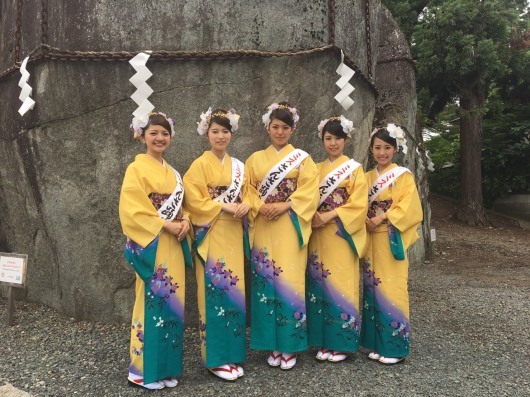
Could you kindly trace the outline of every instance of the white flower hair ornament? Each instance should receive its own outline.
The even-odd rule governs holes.
[[[232,109],[229,109],[226,115],[226,116],[229,120],[230,124],[232,128],[232,132],[234,132],[238,130],[238,124],[240,117],[241,116],[236,113],[235,109],[231,108]]]
[[[209,121],[211,117],[212,109],[210,106],[207,111],[203,113],[201,113],[200,117],[201,121],[197,123],[198,125],[197,131],[199,135],[203,135],[207,133]]]
[[[336,120],[340,120],[340,124],[342,128],[344,133],[347,137],[347,138],[351,138],[352,136],[351,134],[354,129],[353,124],[353,122],[342,115],[340,116],[335,116],[321,121],[318,126],[318,136],[321,140],[322,138],[323,130],[326,124],[330,121]]]
[[[379,130],[386,129],[388,132],[390,137],[396,139],[396,143],[398,147],[398,151],[400,146],[401,146],[403,154],[407,154],[408,148],[406,142],[405,134],[402,128],[390,122],[386,127],[376,127],[371,133],[367,142],[371,143],[372,138]]]
[[[238,124],[240,116],[236,112],[232,107],[225,115],[225,113],[217,112],[212,115],[212,109],[210,106],[205,113],[201,113],[200,117],[201,121],[197,123],[198,125],[197,131],[201,136],[206,134],[211,124],[212,117],[218,116],[223,117],[228,119],[231,126],[231,132],[234,132],[238,130]]]
[[[386,126],[386,130],[389,132],[389,136],[395,139],[396,139],[397,145],[402,147],[402,150],[403,154],[407,154],[408,148],[406,142],[405,134],[402,128],[392,123],[391,123]]]
[[[164,117],[168,122],[171,129],[170,133],[172,138],[175,134],[174,126],[175,124],[175,120],[169,117],[165,113],[159,112],[152,112],[148,114],[143,114],[133,118],[131,123],[130,128],[133,132],[134,139],[140,139],[141,136],[143,136],[145,127],[148,125],[150,116],[155,115],[160,115]]]
[[[270,117],[272,112],[277,109],[288,109],[291,114],[292,117],[294,122],[293,128],[295,127],[299,120],[299,116],[296,108],[278,104],[279,103],[272,103],[268,108],[268,112],[262,116],[262,121],[266,129],[267,127],[267,130],[271,122],[271,118]]]

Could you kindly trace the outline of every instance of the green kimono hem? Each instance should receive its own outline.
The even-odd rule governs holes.
[[[354,242],[350,234],[346,231],[340,218],[337,218],[336,221],[338,227],[338,231],[335,233],[339,236],[345,239],[348,243],[350,247],[357,256],[359,256]]]
[[[157,237],[144,248],[132,240],[129,239],[126,244],[124,251],[124,255],[126,260],[133,268],[140,278],[146,283],[150,281],[153,275],[158,245],[158,237]]]
[[[156,257],[158,245],[158,236],[151,243],[144,248],[138,244],[131,240],[127,241],[124,252],[125,258],[145,284],[144,309],[144,338],[143,375],[145,383],[151,383],[165,377],[165,372],[167,368],[166,356],[164,352],[165,346],[160,343],[161,335],[165,332],[162,327],[157,326],[157,322],[156,318],[172,319],[174,317],[168,304],[160,306],[158,312],[155,310],[158,306],[146,304],[152,295],[151,282],[155,269]],[[176,365],[176,369],[180,374],[182,363]]]
[[[192,244],[192,248],[199,260],[204,267],[205,264],[205,260],[201,256],[198,251],[199,246],[201,245],[208,232],[210,228],[211,227],[205,226],[207,227],[198,227],[195,232],[195,240]]]
[[[299,243],[301,249],[304,245],[303,240],[303,236],[298,218],[297,214],[291,209],[289,209],[288,212],[291,220],[297,232]]]

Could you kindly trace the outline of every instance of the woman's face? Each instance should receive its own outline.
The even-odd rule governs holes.
[[[212,151],[217,154],[224,154],[226,151],[231,139],[232,134],[230,130],[223,126],[214,122],[213,121],[209,128],[207,133],[211,148]]]
[[[373,143],[372,147],[372,151],[374,159],[377,163],[379,168],[383,169],[393,162],[392,161],[393,156],[397,151],[395,147],[379,138],[375,137]]]
[[[163,126],[157,125],[149,125],[147,129],[145,130],[141,140],[146,144],[147,154],[157,158],[161,157],[164,151],[168,149],[170,145],[171,137],[170,132],[166,130]]]
[[[332,161],[342,156],[345,143],[345,139],[337,137],[326,130],[323,136],[323,140],[324,148],[330,160]]]
[[[279,119],[273,118],[267,130],[272,142],[273,146],[278,150],[286,146],[289,142],[289,140],[295,128],[289,126],[289,125]]]

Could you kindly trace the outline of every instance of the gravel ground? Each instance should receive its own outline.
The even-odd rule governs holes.
[[[291,372],[268,368],[264,352],[250,351],[245,367],[246,375],[235,383],[225,383],[210,376],[200,365],[198,337],[195,329],[186,329],[184,360],[185,370],[178,387],[155,392],[160,395],[233,396],[274,396],[333,395],[376,396],[387,395],[422,396],[530,396],[530,381],[528,374],[530,359],[530,331],[527,323],[530,318],[530,232],[523,231],[507,221],[492,229],[471,228],[453,223],[447,216],[451,204],[437,199],[433,221],[438,235],[434,260],[411,268],[410,285],[412,324],[411,354],[404,363],[394,366],[384,366],[366,359],[366,351],[362,350],[341,364],[319,364],[314,359],[314,349],[302,354],[296,367]],[[34,396],[143,396],[147,391],[129,387],[126,381],[128,361],[128,324],[114,325],[77,321],[38,304],[17,302],[15,327],[5,326],[6,299],[0,299],[0,396],[13,395],[11,385]]]

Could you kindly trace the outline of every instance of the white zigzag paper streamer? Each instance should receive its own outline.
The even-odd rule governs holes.
[[[27,82],[29,79],[30,73],[27,71],[26,66],[29,59],[28,55],[23,61],[21,65],[20,70],[22,76],[18,84],[21,89],[21,92],[19,98],[22,102],[22,104],[18,111],[22,116],[29,110],[34,108],[35,102],[31,97],[32,92],[32,87],[27,84]]]
[[[355,73],[351,68],[344,64],[344,54],[341,49],[341,62],[339,66],[336,71],[337,74],[341,75],[341,78],[335,83],[341,90],[334,98],[338,101],[345,110],[347,110],[355,103],[349,96],[354,90],[354,88],[349,82]]]
[[[131,97],[139,107],[132,113],[135,117],[138,117],[148,114],[154,109],[154,105],[147,98],[153,93],[153,89],[145,82],[152,76],[152,72],[145,66],[150,56],[151,55],[141,52],[131,59],[129,62],[136,71],[137,73],[128,80],[138,89],[131,95]]]
[[[429,154],[429,152],[427,149],[426,153],[426,157],[428,161],[428,164],[427,169],[432,172],[435,171],[435,166]]]

